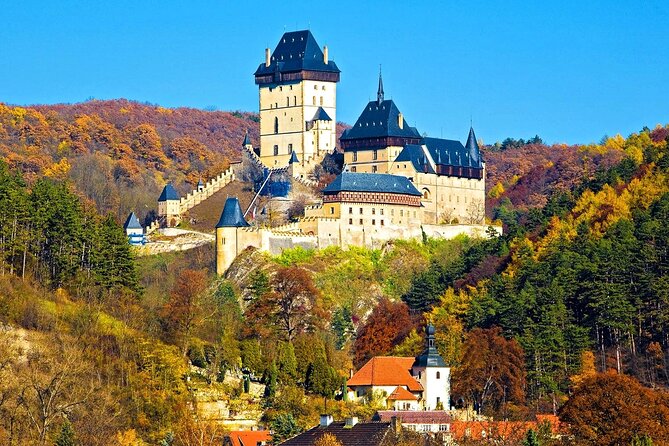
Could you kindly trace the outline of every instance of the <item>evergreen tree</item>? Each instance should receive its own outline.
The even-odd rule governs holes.
[[[289,384],[294,382],[297,376],[297,362],[295,354],[295,350],[292,342],[284,342],[280,345],[278,364],[278,377],[280,382],[284,384]]]
[[[276,364],[273,360],[267,372],[265,380],[265,388],[264,395],[266,398],[270,398],[274,396],[276,392],[277,388],[277,383],[278,373]]]
[[[61,426],[61,429],[54,443],[54,446],[75,446],[77,443],[75,438],[75,434],[71,423],[66,419]]]
[[[523,446],[540,446],[540,443],[534,430],[530,429],[527,432],[527,433],[523,442]]]
[[[270,423],[272,434],[272,440],[273,444],[278,444],[287,439],[299,434],[301,430],[294,419],[292,414],[288,413],[281,413]]]
[[[349,306],[343,306],[336,309],[332,318],[332,328],[336,335],[336,348],[341,350],[354,333],[354,329],[351,311]]]

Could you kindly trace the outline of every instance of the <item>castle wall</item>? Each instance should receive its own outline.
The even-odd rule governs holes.
[[[347,150],[344,154],[344,162],[349,168],[351,172],[368,173],[386,173],[390,172],[392,166],[392,162],[399,154],[404,147],[399,146],[390,146],[376,150],[357,150],[353,151]]]

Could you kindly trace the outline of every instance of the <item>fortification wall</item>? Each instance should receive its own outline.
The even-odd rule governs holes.
[[[221,173],[216,177],[209,180],[200,191],[196,190],[189,192],[186,196],[181,198],[179,202],[179,210],[181,215],[208,198],[234,180],[235,175],[231,166],[225,171]]]

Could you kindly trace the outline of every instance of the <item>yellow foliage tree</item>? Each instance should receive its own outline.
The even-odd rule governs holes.
[[[117,432],[114,445],[117,446],[144,446],[145,444],[137,435],[135,429],[131,429],[123,432]]]
[[[573,386],[577,387],[586,379],[596,375],[595,356],[593,352],[588,350],[586,350],[581,353],[581,366],[578,374],[574,375],[570,378]]]
[[[342,444],[337,438],[337,437],[332,434],[328,433],[326,433],[321,436],[314,442],[314,446],[342,446]]]
[[[490,190],[488,194],[490,198],[497,198],[502,195],[501,194],[505,192],[505,190],[501,182],[497,182]]]
[[[436,338],[437,348],[447,364],[455,365],[459,364],[462,353],[462,347],[464,336],[464,326],[462,322],[468,311],[472,297],[469,291],[460,290],[456,293],[452,288],[449,288],[440,299],[439,305],[434,307],[430,313],[429,318],[436,329]],[[477,292],[473,289],[470,289],[471,292]]]
[[[62,180],[66,178],[71,168],[71,166],[67,158],[63,158],[58,162],[53,164],[49,167],[44,170],[44,175],[51,178],[56,179]]]

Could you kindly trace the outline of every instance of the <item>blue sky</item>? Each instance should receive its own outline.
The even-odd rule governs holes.
[[[643,127],[669,123],[669,1],[592,1],[528,2],[503,1],[385,2],[340,1],[328,2],[193,1],[4,1],[0,6],[0,102],[19,104],[78,102],[91,97],[102,99],[125,98],[173,107],[216,107],[221,110],[256,110],[258,98],[252,74],[264,57],[264,47],[274,48],[283,32],[310,27],[320,45],[328,44],[330,56],[343,71],[338,90],[338,119],[352,124],[368,100],[375,96],[379,64],[383,65],[385,95],[393,98],[411,125],[432,136],[465,140],[471,117],[478,136],[486,142],[500,141],[508,136],[526,138],[539,134],[548,142],[585,143],[598,141],[606,134],[628,134]]]

